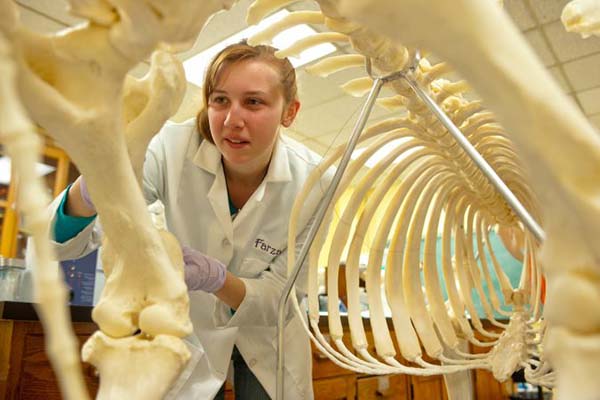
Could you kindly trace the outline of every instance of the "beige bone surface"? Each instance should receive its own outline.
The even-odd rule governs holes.
[[[70,317],[67,305],[67,289],[58,265],[47,237],[49,218],[45,210],[49,198],[41,179],[37,176],[35,164],[40,159],[41,141],[19,100],[17,89],[17,66],[14,62],[10,44],[0,31],[0,141],[11,158],[13,167],[19,176],[19,202],[27,222],[26,226],[33,236],[37,263],[34,272],[34,287],[37,304],[36,310],[45,327],[45,340],[48,356],[56,372],[60,388],[67,399],[88,399],[78,356],[78,343],[70,324]]]
[[[587,38],[593,35],[598,36],[600,35],[600,3],[596,0],[573,0],[566,5],[563,10],[561,16],[561,20],[565,28],[569,32],[579,33],[583,38]]]
[[[190,356],[189,351],[183,343],[173,336],[161,335],[148,339],[138,336],[119,339],[112,338],[97,330],[89,339],[82,350],[82,358],[96,367],[103,381],[96,398],[98,400],[126,399],[137,398],[149,400],[161,400],[168,389]]]
[[[523,278],[518,288],[513,288],[496,261],[489,243],[489,232],[495,225],[514,230],[518,220],[508,205],[412,91],[403,81],[394,81],[387,86],[398,94],[380,103],[395,109],[406,108],[408,119],[390,118],[367,129],[361,138],[362,154],[350,163],[327,215],[337,215],[333,222],[320,228],[309,257],[309,315],[316,345],[338,364],[355,370],[382,373],[397,372],[425,375],[485,367],[503,377],[522,366],[539,365],[530,356],[533,344],[527,340],[525,332],[539,332],[533,324],[541,317],[539,310],[540,281],[537,265],[523,263]],[[532,213],[537,217],[537,203],[513,145],[493,114],[486,110],[481,101],[464,98],[469,86],[465,81],[453,82],[439,78],[451,71],[447,63],[431,64],[423,58],[413,74],[414,78],[444,110]],[[389,73],[403,68],[410,63],[416,50],[404,47],[402,40],[394,42],[355,20],[346,19],[338,1],[318,2],[325,17],[325,26],[347,36],[358,56],[344,56],[323,60],[307,71],[324,76],[358,65],[361,57],[370,57],[375,73]],[[356,174],[366,159],[400,128],[409,129],[404,135],[419,138],[422,148],[411,153],[410,146],[400,145],[364,174]],[[359,303],[358,282],[359,254],[368,253],[366,276],[369,316],[378,358],[368,352]],[[320,259],[326,259],[329,329],[337,349],[325,342],[318,328],[318,272]],[[345,263],[348,298],[348,319],[355,355],[344,345],[337,300],[338,266]],[[248,20],[256,21],[290,2],[257,0],[251,8]],[[386,306],[390,308],[400,352],[420,367],[408,367],[395,358],[396,351],[389,334],[383,311]],[[471,354],[458,344],[463,338],[478,346],[521,349],[508,359],[501,350],[485,354]],[[442,270],[449,302],[443,302],[435,253],[435,237],[441,225]],[[365,75],[342,86],[353,95],[363,96],[373,81]],[[474,297],[479,300],[490,323],[505,333],[499,334],[484,326],[474,306]],[[483,286],[491,284],[491,269],[501,282],[502,301],[493,288],[486,297]],[[547,384],[552,384],[547,369],[537,370],[532,366],[528,371]],[[282,50],[281,54],[296,53],[310,45],[312,38]],[[419,343],[423,343],[428,355],[438,359],[443,365],[434,365],[423,360]],[[342,152],[340,147],[322,164],[321,171],[331,165]],[[387,241],[390,241],[384,279],[380,268]],[[461,398],[461,382],[453,382],[451,398]],[[384,166],[396,150],[399,154],[396,166]],[[419,255],[422,236],[425,240],[425,258]],[[304,188],[307,192],[318,178],[311,177]],[[495,313],[510,320],[508,324],[496,320]],[[480,253],[488,252],[493,262],[488,263]],[[302,204],[302,194],[298,197],[294,210]],[[372,2],[370,7],[378,8],[379,2]],[[291,227],[296,219],[293,210]]]
[[[149,349],[153,346],[152,336],[160,337],[175,346],[175,362],[169,364],[169,372],[156,374],[152,379],[155,391],[149,385],[127,386],[130,381],[144,381],[144,370],[128,367],[126,360],[118,361],[118,351],[105,359],[102,354],[110,348],[89,344],[88,351],[99,364],[120,362],[123,373],[115,380],[102,378],[101,392],[105,398],[149,398],[146,391],[151,390],[154,397],[160,399],[189,356],[180,338],[191,332],[188,310],[187,290],[182,278],[182,258],[177,241],[167,233],[158,231],[152,224],[138,183],[146,145],[180,103],[184,88],[183,69],[173,56],[160,52],[154,54],[149,75],[140,81],[125,77],[128,71],[160,45],[176,48],[189,45],[211,14],[231,6],[231,1],[189,2],[124,1],[106,2],[99,0],[71,1],[72,9],[95,23],[78,26],[53,35],[44,36],[28,31],[17,23],[15,6],[5,0],[0,3],[4,18],[0,27],[10,40],[18,71],[20,95],[28,112],[69,154],[85,177],[105,233],[104,265],[108,278],[100,301],[93,313],[94,319],[117,349],[131,339],[126,337],[140,330]],[[69,350],[74,342],[66,333],[56,339],[56,332],[66,332],[67,318],[54,319],[41,317],[49,332],[50,356],[60,368],[61,389],[67,398],[80,400],[86,397],[75,355]],[[51,304],[45,294],[51,293],[54,301],[51,307],[56,315],[64,315],[57,309],[67,298],[46,276],[40,299],[44,304]],[[36,257],[49,274],[56,265],[44,266],[44,253]],[[112,367],[102,368],[107,377],[114,372]],[[38,253],[45,248],[36,246]]]
[[[598,368],[599,358],[593,357],[596,366],[583,370],[584,377],[563,366],[566,362],[578,364],[577,353],[562,352],[561,335],[552,336],[552,329],[565,329],[587,334],[590,341],[598,340],[600,327],[597,322],[598,308],[588,310],[594,317],[576,323],[566,310],[575,307],[587,308],[593,303],[600,289],[598,263],[600,252],[598,225],[599,216],[596,179],[600,169],[600,139],[585,119],[561,92],[534,56],[505,15],[488,3],[475,1],[447,2],[407,1],[397,2],[379,1],[375,9],[365,1],[354,2],[343,1],[342,13],[355,20],[364,22],[398,41],[428,48],[453,63],[485,99],[514,139],[533,177],[531,184],[540,199],[547,237],[541,254],[548,278],[548,298],[550,302],[563,298],[561,281],[571,280],[572,284],[586,286],[590,289],[576,297],[562,300],[570,307],[559,308],[551,303],[547,304],[546,315],[550,323],[548,347],[559,352],[551,358],[557,365],[560,398],[596,398],[598,391],[597,380],[590,374]],[[581,384],[576,387],[570,385],[568,393],[559,384],[576,380]],[[411,15],[411,19],[403,19],[401,14]]]

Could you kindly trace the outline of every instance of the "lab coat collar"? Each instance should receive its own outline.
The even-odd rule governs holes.
[[[266,182],[284,182],[291,181],[292,177],[290,169],[287,151],[285,144],[285,138],[280,134],[277,139],[267,173],[264,180]]]
[[[221,155],[215,145],[206,140],[202,138],[199,146],[197,150],[192,157],[192,162],[199,167],[212,174],[215,176],[221,167]]]
[[[286,147],[284,143],[285,139],[279,136],[276,142],[267,173],[264,179],[264,183],[273,182],[286,182],[292,179]],[[217,174],[221,167],[221,155],[215,145],[205,140],[201,140],[200,144],[192,159],[193,163],[206,171],[215,175]]]

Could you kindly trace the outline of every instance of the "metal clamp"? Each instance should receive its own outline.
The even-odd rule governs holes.
[[[6,258],[2,256],[0,256],[0,269],[9,269],[13,268],[20,269],[26,269],[25,263],[25,259],[10,258]]]

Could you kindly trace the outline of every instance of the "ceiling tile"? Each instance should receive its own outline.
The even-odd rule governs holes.
[[[332,101],[333,99],[341,97],[346,97],[347,95],[339,86],[354,78],[365,76],[365,71],[361,68],[354,68],[333,74],[326,78],[319,77],[309,74],[302,68],[297,70],[298,90],[298,95],[304,109],[320,104]]]
[[[549,47],[540,30],[541,29],[537,29],[528,31],[524,34],[526,39],[535,51],[542,63],[546,66],[550,66],[556,64],[556,59]]]
[[[596,55],[589,56],[564,64],[564,69],[567,78],[575,91],[579,91],[593,88],[600,85],[600,54],[594,54]]]
[[[340,132],[336,132],[325,135],[312,139],[313,140],[321,145],[325,149],[326,153],[330,154],[336,147],[346,144],[348,141],[350,136],[350,132],[348,129],[344,129],[344,130]]]
[[[576,97],[577,97],[586,115],[591,115],[600,113],[600,87],[576,93]]]
[[[564,92],[569,93],[571,90],[568,85],[567,80],[563,72],[560,67],[556,66],[558,67],[553,67],[548,69],[551,74],[552,74],[553,78],[557,81]]]
[[[84,21],[83,20],[70,14],[68,11],[68,3],[64,0],[19,0],[15,2],[20,6],[21,10],[25,9],[34,10],[41,15],[53,20],[57,23],[62,24],[63,26],[71,26]]]
[[[548,38],[555,53],[560,61],[563,62],[571,60],[595,53],[600,51],[600,37],[593,36],[584,40],[579,34],[570,33],[565,30],[561,22],[557,21],[543,27],[544,31]]]
[[[358,117],[359,110],[362,103],[360,99],[349,97],[342,97],[337,100],[328,102],[317,106],[302,110],[294,124],[295,129],[310,137],[314,137],[319,136],[326,132],[339,130],[343,126],[352,126]]]
[[[595,114],[597,115],[590,116],[589,119],[592,124],[596,129],[598,134],[600,135],[600,114]]]
[[[35,32],[47,34],[48,33],[53,33],[65,28],[66,27],[62,24],[37,13],[26,8],[19,7],[20,19],[25,26]]]
[[[563,7],[571,0],[529,0],[529,4],[530,3],[535,15],[539,22],[543,24],[554,21],[559,20],[561,15]]]
[[[530,29],[536,26],[537,24],[526,5],[524,0],[504,0],[504,8],[508,13],[511,17],[519,29],[523,31]]]
[[[327,153],[328,148],[329,147],[324,145],[320,142],[316,140],[308,139],[307,140],[300,142],[305,145],[310,149],[323,156]]]

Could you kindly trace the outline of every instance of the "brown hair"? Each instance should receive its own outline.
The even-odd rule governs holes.
[[[197,116],[197,126],[199,131],[204,138],[214,144],[211,134],[208,118],[208,106],[209,98],[217,83],[221,71],[228,66],[240,61],[251,60],[258,60],[267,62],[273,66],[278,70],[281,80],[285,104],[287,107],[297,96],[297,92],[296,77],[294,68],[287,58],[281,59],[275,57],[276,48],[266,45],[251,46],[244,41],[235,44],[229,45],[216,55],[209,65],[206,72],[202,89],[203,105]]]

